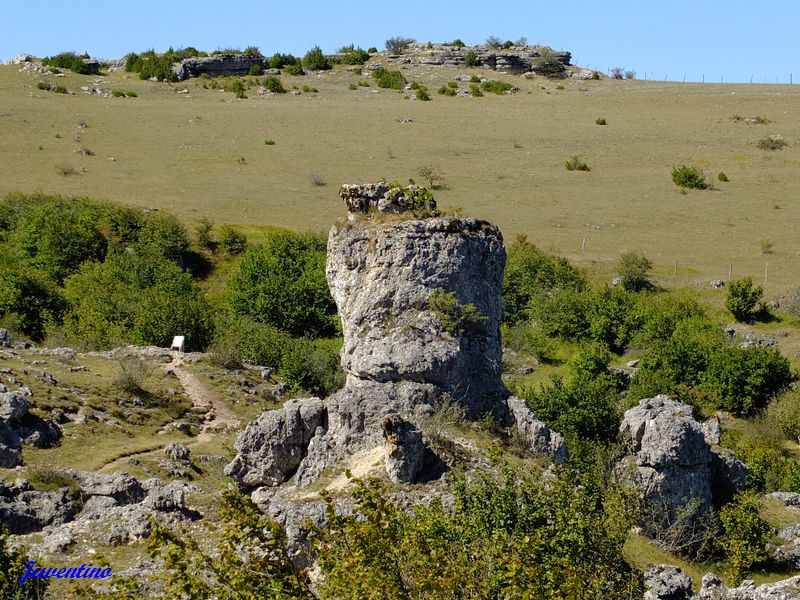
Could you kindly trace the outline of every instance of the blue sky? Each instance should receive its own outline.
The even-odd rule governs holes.
[[[780,0],[760,4],[738,0],[720,1],[710,0],[651,2],[645,0],[610,2],[564,1],[486,2],[405,0],[401,2],[343,3],[309,1],[253,2],[235,0],[207,2],[137,0],[133,2],[40,0],[32,5],[8,0],[0,11],[0,59],[4,60],[25,52],[44,56],[66,50],[86,51],[103,59],[153,47],[158,50],[189,45],[208,50],[226,47],[259,46],[266,55],[278,51],[302,54],[316,43],[329,52],[349,43],[382,49],[386,38],[398,35],[424,41],[442,41],[460,38],[469,44],[482,42],[490,35],[514,40],[523,35],[530,41],[573,52],[574,63],[603,71],[616,66],[634,70],[643,78],[720,82],[788,82],[790,73],[800,82],[800,45],[796,27],[800,19],[800,2]]]

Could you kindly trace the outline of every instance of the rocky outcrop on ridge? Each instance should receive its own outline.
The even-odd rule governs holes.
[[[645,571],[644,576],[645,591],[644,600],[687,600],[695,597],[692,588],[692,579],[678,568],[671,565],[661,564],[652,566]]]
[[[403,55],[389,56],[387,60],[401,64],[413,64],[437,66],[467,67],[467,57],[471,51],[475,56],[474,66],[506,73],[517,74],[532,72],[542,75],[553,76],[564,76],[571,60],[571,52],[556,52],[540,46],[520,45],[507,48],[479,45],[471,47],[442,44],[433,44],[429,47],[423,44],[412,44]],[[544,55],[553,59],[545,64],[541,60]]]
[[[800,575],[779,581],[757,585],[751,580],[745,580],[739,587],[729,588],[715,573],[708,573],[703,577],[698,595],[692,591],[692,579],[678,568],[670,565],[655,565],[645,570],[644,579],[646,591],[644,596],[645,600],[687,600],[693,598],[699,600],[797,600],[800,596]]]
[[[532,451],[549,454],[560,461],[564,456],[563,438],[540,423],[522,401],[511,399],[501,380],[500,296],[505,258],[502,236],[494,225],[474,219],[432,217],[416,218],[416,211],[434,215],[435,205],[424,187],[393,188],[382,184],[343,187],[340,194],[351,212],[347,221],[332,228],[328,240],[327,279],[341,319],[344,342],[340,358],[346,374],[345,388],[324,400],[310,398],[292,401],[281,410],[268,412],[249,425],[236,444],[239,453],[225,471],[245,487],[276,486],[294,477],[299,486],[314,482],[324,470],[358,451],[384,447],[388,473],[397,482],[414,482],[433,474],[434,458],[416,434],[439,398],[446,394],[462,405],[468,418],[475,419],[489,414],[502,423],[516,423]],[[467,324],[457,321],[465,305],[473,305],[481,317]],[[410,218],[371,216],[371,208],[380,213],[409,213]],[[430,305],[433,293],[447,298],[448,306]]]
[[[219,54],[207,57],[188,58],[173,66],[173,71],[179,80],[184,80],[190,77],[198,77],[203,74],[211,76],[247,76],[254,65],[263,69],[267,67],[264,57],[258,55],[229,53],[231,54]]]
[[[647,516],[642,524],[648,535],[668,528],[681,517],[691,520],[700,518],[711,509],[729,499],[733,492],[744,485],[746,467],[732,453],[713,450],[706,440],[706,429],[693,417],[691,406],[665,396],[641,400],[638,406],[626,411],[620,430],[635,460],[633,480],[641,489]],[[685,510],[691,511],[692,515],[680,514]]]

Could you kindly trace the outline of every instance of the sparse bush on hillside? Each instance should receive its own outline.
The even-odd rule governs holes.
[[[298,61],[298,62],[286,66],[284,70],[287,74],[294,76],[301,76],[306,74],[303,68],[302,62]]]
[[[263,69],[261,65],[253,65],[248,72],[248,76],[259,76],[263,74]]]
[[[728,177],[724,172],[720,171],[717,178],[720,182],[729,182],[729,178]]]
[[[140,393],[143,389],[143,384],[152,372],[152,368],[145,360],[138,356],[134,355],[128,355],[118,359],[119,371],[113,383],[121,389],[129,393]]]
[[[411,38],[405,38],[397,36],[386,40],[385,45],[387,52],[391,55],[398,55],[403,53],[415,40]]]
[[[442,85],[437,91],[438,94],[446,96],[453,97],[457,95],[457,93],[455,89],[446,85]]]
[[[651,261],[642,255],[631,252],[625,252],[621,256],[617,271],[620,277],[622,287],[628,291],[637,292],[652,286],[648,278],[648,274],[653,265]]]
[[[483,94],[478,84],[471,84],[470,86],[470,90],[471,96],[476,97],[483,97]]]
[[[282,85],[280,78],[273,75],[269,75],[263,79],[262,85],[269,91],[273,93],[286,93],[286,89]]]
[[[682,188],[701,189],[706,189],[710,186],[705,182],[705,175],[699,167],[682,165],[679,167],[673,167],[672,172],[672,179],[675,184]]]
[[[225,91],[234,93],[237,99],[247,99],[246,90],[246,85],[243,79],[238,78],[234,78],[228,82],[225,86]]]
[[[319,46],[316,46],[307,52],[302,61],[303,66],[304,68],[312,71],[319,70],[326,70],[331,69],[331,64],[325,56]]]
[[[65,52],[49,57],[42,58],[42,64],[48,66],[63,69],[68,69],[78,74],[89,74],[89,69],[84,60],[90,58],[88,54],[78,55],[73,52]]]
[[[502,46],[502,42],[500,38],[496,36],[488,36],[485,41],[485,45],[491,48],[499,48]]]
[[[621,67],[613,67],[611,70],[611,74],[613,79],[623,79],[624,75],[624,69]]]
[[[477,54],[471,49],[467,51],[465,59],[465,64],[469,67],[473,67],[477,65]]]
[[[415,96],[417,100],[424,101],[430,101],[431,99],[427,87],[422,84],[417,83],[415,90]]]
[[[380,68],[372,72],[372,76],[375,80],[378,87],[388,89],[401,90],[405,86],[407,82],[401,72],[396,70],[391,71]]]
[[[361,48],[351,44],[348,46],[343,47],[338,50],[338,53],[344,55],[340,60],[341,64],[352,65],[363,65],[369,58],[369,53]]]
[[[757,145],[760,150],[775,151],[784,149],[788,144],[782,136],[778,134],[771,134],[761,139]]]
[[[591,171],[591,169],[586,162],[582,160],[579,156],[574,155],[565,161],[565,168],[569,171]]]
[[[533,65],[535,73],[551,78],[562,78],[565,74],[565,66],[559,61],[557,56],[552,50],[545,48],[540,51],[540,56],[533,59]]]
[[[194,235],[195,241],[199,247],[209,250],[214,250],[215,244],[212,238],[211,234],[214,224],[208,217],[204,216],[198,222],[194,229]]]
[[[598,125],[607,125],[607,121],[604,117],[600,117],[595,120],[595,124]]]
[[[629,80],[633,80],[636,79],[636,72],[631,70],[626,70],[625,73],[625,79]]]
[[[430,189],[436,189],[441,186],[440,182],[444,180],[444,174],[432,162],[427,164],[421,165],[416,169],[419,176],[428,181]]]
[[[757,305],[763,294],[763,286],[753,286],[752,278],[748,278],[743,279],[730,282],[728,288],[726,296],[725,305],[737,321],[746,322],[753,319]]]
[[[481,89],[486,92],[489,92],[500,95],[504,94],[507,92],[515,89],[515,86],[506,82],[501,81],[497,80],[489,80],[491,81],[486,81],[481,84]]]

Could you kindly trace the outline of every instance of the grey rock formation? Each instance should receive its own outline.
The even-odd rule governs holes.
[[[645,589],[644,600],[687,600],[695,597],[692,590],[692,579],[678,568],[671,565],[662,564],[652,566],[645,571],[644,576]]]
[[[795,600],[800,599],[800,575],[791,578],[758,586],[751,580],[745,580],[738,588],[730,588],[722,582],[720,578],[713,573],[708,573],[703,577],[701,586],[698,596],[699,600]]]
[[[295,475],[296,484],[311,484],[326,468],[358,451],[385,447],[384,425],[390,416],[421,430],[422,421],[432,414],[435,401],[446,394],[461,404],[470,420],[489,414],[508,425],[514,420],[507,401],[509,394],[501,382],[500,296],[505,258],[502,236],[496,226],[474,219],[385,217],[376,213],[409,211],[408,199],[398,201],[399,195],[418,194],[419,188],[391,189],[384,184],[344,185],[340,194],[350,213],[347,221],[332,227],[328,241],[327,280],[341,320],[344,342],[340,358],[346,374],[346,387],[323,401],[316,399],[288,402],[282,410],[266,412],[246,429],[235,445],[239,454],[225,470],[245,487],[276,486]],[[563,459],[563,440],[540,423],[517,402],[518,427],[526,432],[532,450]],[[427,454],[409,437],[409,454],[393,445],[386,462],[392,477],[402,481],[415,481],[422,468],[416,459]],[[458,326],[457,315],[471,303],[483,318]],[[453,294],[454,307],[437,308],[429,303],[433,293]]]
[[[563,463],[567,457],[567,449],[562,435],[549,429],[545,424],[538,420],[533,412],[524,401],[516,397],[512,396],[506,400],[515,422],[516,427],[527,443],[528,449],[535,453],[551,457],[557,463]]]
[[[7,329],[0,328],[0,347],[10,346],[12,342],[12,337],[10,333]]]
[[[689,517],[689,523],[699,518],[729,496],[744,483],[745,466],[731,453],[715,454],[706,441],[703,427],[693,418],[691,406],[664,396],[641,400],[638,406],[626,412],[620,430],[635,458],[634,480],[641,488],[647,515],[642,525],[646,533],[650,534],[667,529],[681,517]],[[693,515],[681,514],[688,509]]]
[[[475,66],[507,73],[518,74],[533,72],[543,75],[554,76],[565,76],[567,67],[570,63],[572,55],[568,52],[554,52],[539,46],[524,45],[507,48],[497,48],[484,45],[469,47],[460,47],[443,44],[434,44],[430,48],[426,45],[412,44],[403,56],[388,56],[387,61],[402,64],[417,64],[421,65],[461,67],[467,66],[467,56],[471,51],[475,56]],[[553,60],[542,64],[541,60],[544,55],[550,55]]]
[[[396,483],[411,483],[415,482],[423,467],[425,458],[426,449],[422,439],[422,434],[416,426],[404,420],[398,415],[391,415],[384,421],[385,455],[385,466],[390,479]]]
[[[8,392],[0,394],[0,421],[19,421],[28,413],[29,405],[26,399],[20,394],[16,392]]]
[[[9,468],[23,464],[21,445],[25,444],[43,448],[51,447],[57,443],[61,436],[61,430],[57,423],[51,420],[46,420],[29,413],[29,403],[20,391],[0,393],[0,465]]]
[[[111,498],[122,505],[140,502],[145,496],[145,489],[140,481],[126,472],[119,472],[108,474],[81,471],[65,468],[61,470],[76,482],[85,497],[94,496],[106,496]]]
[[[284,482],[293,476],[305,456],[312,437],[326,425],[326,410],[320,398],[307,398],[298,400],[288,400],[282,409],[264,412],[256,421],[250,423],[235,443],[238,454],[233,461],[225,467],[225,474],[234,478],[245,487],[255,487],[263,485],[273,486]]]
[[[208,57],[189,58],[173,66],[173,70],[179,80],[184,80],[190,77],[198,77],[204,73],[213,77],[220,76],[246,76],[254,65],[263,69],[267,66],[265,59],[261,56],[246,54],[219,54]]]
[[[178,443],[169,443],[164,449],[165,454],[173,460],[189,460],[190,451],[188,447],[184,444]]]

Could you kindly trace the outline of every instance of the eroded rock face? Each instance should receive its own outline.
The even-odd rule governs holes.
[[[665,529],[677,520],[682,511],[691,511],[692,515],[682,514],[690,519],[699,518],[743,486],[747,468],[730,451],[714,452],[706,440],[706,432],[702,424],[695,420],[690,406],[666,396],[641,400],[638,406],[626,412],[620,429],[635,460],[634,482],[641,488],[647,515],[642,525],[647,533]]]
[[[516,427],[526,441],[529,450],[535,453],[551,457],[557,463],[563,463],[567,457],[567,449],[562,435],[550,429],[538,419],[524,401],[514,396],[507,398],[507,403],[515,422]]]
[[[327,424],[325,407],[319,397],[287,401],[282,409],[264,412],[256,421],[250,423],[237,440],[235,446],[239,453],[233,461],[225,467],[225,474],[234,478],[245,487],[254,487],[264,485],[272,486],[281,484],[293,476],[305,456],[312,437]]]
[[[236,446],[240,453],[225,471],[247,488],[277,485],[293,477],[301,487],[315,481],[324,470],[355,452],[391,446],[385,455],[387,471],[394,481],[413,482],[423,475],[422,457],[427,455],[421,436],[412,435],[433,412],[435,401],[446,394],[464,407],[467,418],[474,419],[491,413],[500,423],[511,424],[515,419],[533,451],[564,459],[563,439],[540,423],[519,399],[509,411],[508,392],[501,382],[500,295],[506,257],[501,232],[493,225],[473,219],[431,217],[406,219],[381,213],[429,214],[434,204],[422,188],[392,188],[383,184],[344,185],[340,193],[350,213],[349,220],[332,228],[328,239],[327,280],[341,319],[344,342],[340,357],[346,374],[346,387],[323,401],[314,398],[313,418],[305,422],[291,402],[284,409],[265,413],[242,434]],[[473,305],[482,318],[464,322],[452,319],[451,309],[459,314],[465,305]],[[431,296],[447,295],[456,308],[431,305]],[[385,434],[387,418],[398,425]],[[382,210],[391,202],[393,210]]]
[[[671,565],[662,564],[652,566],[645,571],[644,576],[645,590],[644,600],[687,600],[695,597],[692,590],[692,579],[678,568]]]
[[[795,600],[800,599],[800,575],[791,578],[758,586],[751,580],[745,580],[738,588],[729,588],[715,573],[708,573],[703,577],[701,587],[698,596],[700,600]]]
[[[211,76],[247,76],[254,65],[264,69],[266,66],[264,57],[247,54],[219,54],[208,57],[189,58],[173,66],[173,70],[179,80],[184,80],[190,77],[197,77],[203,74],[207,74]]]
[[[41,448],[46,448],[57,444],[61,437],[61,430],[57,423],[51,420],[45,420],[29,412],[29,404],[22,393],[14,391],[0,392],[0,466],[10,468],[23,464],[22,445],[25,444]]]

